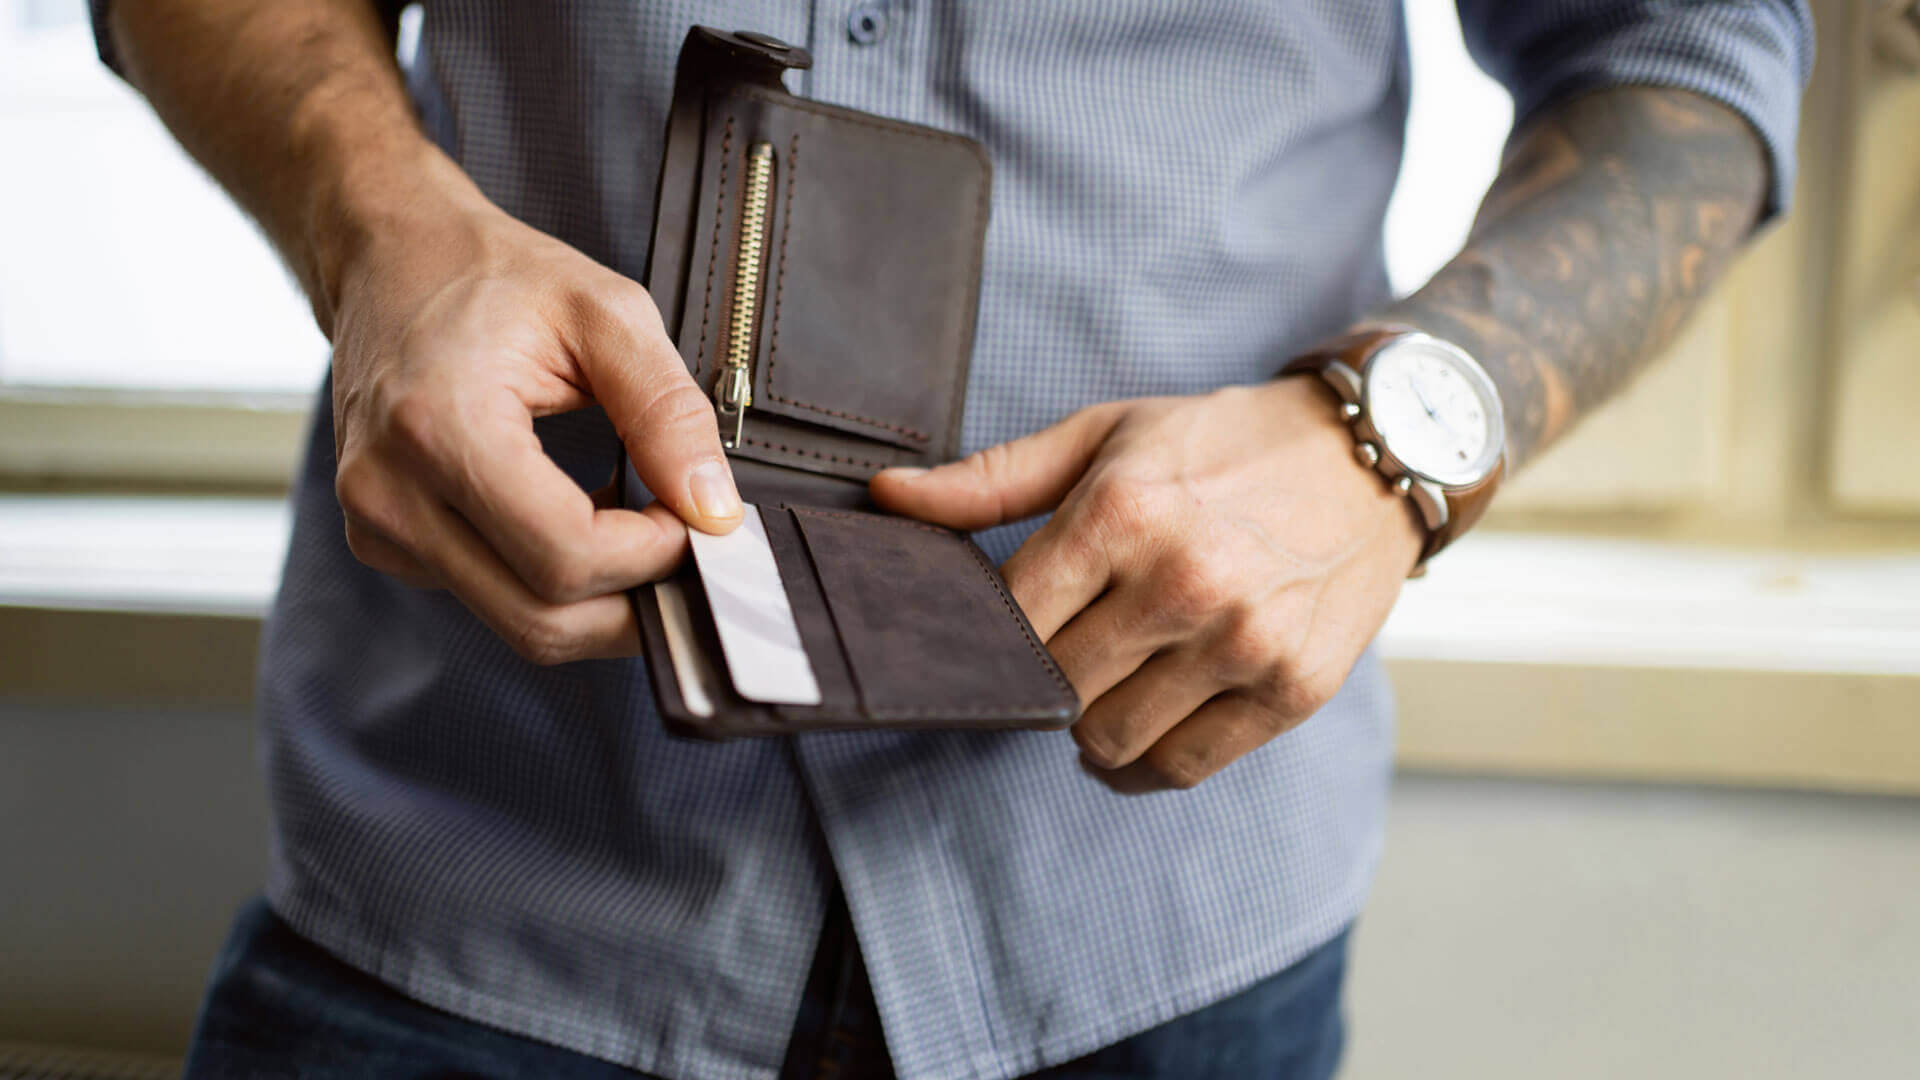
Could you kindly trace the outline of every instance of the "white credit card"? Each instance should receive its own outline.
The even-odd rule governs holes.
[[[689,536],[697,570],[702,580],[733,686],[740,697],[766,704],[819,705],[823,698],[804,646],[757,507],[748,504],[740,527],[721,537],[693,530]]]

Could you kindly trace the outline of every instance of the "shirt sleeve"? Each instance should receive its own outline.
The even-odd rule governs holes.
[[[1465,40],[1476,62],[1514,95],[1516,124],[1544,106],[1583,90],[1622,85],[1652,85],[1688,90],[1720,102],[1743,116],[1759,135],[1769,159],[1771,179],[1761,219],[1770,220],[1788,208],[1794,186],[1800,99],[1813,62],[1813,22],[1806,0],[1457,0]]]

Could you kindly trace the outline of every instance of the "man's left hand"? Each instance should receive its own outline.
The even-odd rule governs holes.
[[[1087,408],[1044,430],[932,470],[891,469],[873,479],[872,494],[887,509],[957,529],[978,530],[1053,510],[1053,515],[1003,566],[1012,593],[1073,684],[1086,710],[1073,732],[1085,759],[1124,791],[1191,786],[1308,718],[1336,692],[1390,609],[1426,538],[1409,506],[1356,458],[1333,393],[1313,377],[1298,376],[1196,396],[1119,401]]]

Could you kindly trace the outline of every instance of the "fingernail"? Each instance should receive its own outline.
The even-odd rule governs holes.
[[[893,467],[884,471],[889,475],[897,479],[910,481],[919,478],[930,470],[920,467]]]
[[[696,467],[690,478],[690,489],[695,506],[702,516],[712,519],[728,519],[742,516],[743,508],[729,470],[722,461],[708,461]]]

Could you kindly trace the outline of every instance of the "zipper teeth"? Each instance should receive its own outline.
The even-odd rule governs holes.
[[[773,168],[773,149],[770,143],[762,142],[754,145],[750,151],[745,186],[740,241],[737,253],[734,295],[731,314],[727,361],[730,366],[745,367],[750,362],[765,241],[765,232]]]

